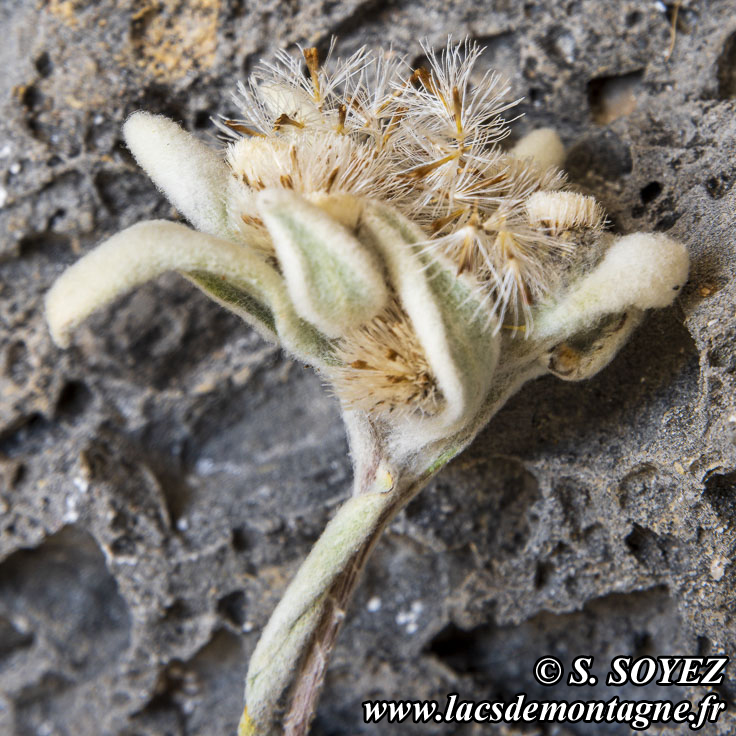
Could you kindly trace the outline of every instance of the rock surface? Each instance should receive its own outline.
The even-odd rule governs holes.
[[[482,63],[507,74],[526,114],[514,132],[552,124],[570,149],[566,164],[572,181],[606,205],[614,231],[656,230],[686,242],[692,255],[691,281],[673,308],[652,314],[611,366],[583,386],[544,379],[526,387],[393,525],[371,563],[339,641],[313,734],[517,733],[512,727],[361,724],[364,699],[509,698],[522,691],[536,698],[701,698],[706,688],[605,688],[603,678],[612,656],[733,654],[736,641],[736,354],[736,11],[733,0],[677,3],[587,0],[508,2],[307,2],[46,0],[3,0],[0,20],[0,395],[0,733],[18,735],[210,736],[235,733],[248,657],[279,595],[349,487],[350,468],[337,406],[312,373],[289,361],[175,275],[151,283],[88,320],[65,353],[52,345],[42,315],[42,296],[62,269],[102,239],[141,219],[175,216],[121,143],[121,123],[136,108],[167,114],[204,139],[212,139],[211,115],[235,113],[228,93],[260,57],[297,42],[325,46],[337,34],[339,54],[380,43],[419,59],[421,36],[436,44],[468,35],[486,46]],[[531,675],[535,660],[544,654],[595,656],[596,687],[541,687]],[[702,733],[733,734],[736,720],[729,711]],[[591,727],[581,723],[523,733],[589,734]],[[717,691],[734,708],[736,670]],[[595,733],[629,733],[623,726],[600,726]],[[675,4],[677,34],[668,57]]]

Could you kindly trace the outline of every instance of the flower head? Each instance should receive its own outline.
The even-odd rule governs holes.
[[[63,275],[47,297],[52,333],[62,345],[77,322],[115,295],[165,270],[173,268],[297,356],[315,365],[332,384],[346,411],[364,412],[396,446],[415,449],[477,426],[492,395],[507,395],[518,382],[551,367],[550,357],[566,341],[582,333],[606,333],[609,314],[627,315],[626,332],[650,301],[643,296],[660,287],[667,293],[657,303],[670,301],[687,276],[685,249],[661,236],[640,236],[635,250],[603,231],[604,213],[594,199],[571,191],[558,167],[564,151],[552,131],[535,131],[509,151],[500,147],[509,132],[504,115],[514,108],[507,85],[494,73],[475,75],[480,50],[474,43],[449,44],[438,53],[425,46],[430,68],[411,69],[396,53],[360,50],[344,61],[320,63],[316,49],[304,49],[300,55],[278,54],[275,63],[263,63],[235,95],[242,117],[217,123],[227,142],[223,154],[208,149],[167,119],[137,112],[125,123],[125,137],[137,160],[199,233],[174,223],[144,222],[110,239]],[[569,372],[579,378],[604,365],[615,351],[597,345],[595,360],[578,360],[588,368]],[[632,278],[648,258],[654,264],[643,289],[633,289]]]

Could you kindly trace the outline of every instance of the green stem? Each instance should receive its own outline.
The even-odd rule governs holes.
[[[348,605],[367,561],[382,533],[399,512],[428,482],[433,473],[426,473],[419,477],[395,477],[388,490],[374,490],[387,482],[385,476],[374,480],[371,488],[347,501],[328,525],[304,562],[272,615],[252,656],[246,680],[246,706],[239,727],[238,736],[270,736],[277,733],[289,736],[306,736],[325,676],[330,654],[336,641]]]

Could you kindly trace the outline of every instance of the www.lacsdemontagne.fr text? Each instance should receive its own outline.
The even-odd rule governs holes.
[[[675,723],[687,723],[693,731],[699,730],[707,723],[715,723],[727,704],[713,691],[694,704],[687,700],[623,700],[615,696],[608,700],[573,701],[559,700],[542,701],[530,699],[522,692],[509,701],[483,701],[461,700],[456,693],[449,694],[443,706],[437,700],[417,701],[376,700],[362,702],[364,723],[457,723],[466,722],[489,723],[619,723],[628,725],[635,730],[644,730],[654,724]]]

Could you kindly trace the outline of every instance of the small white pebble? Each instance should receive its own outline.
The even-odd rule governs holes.
[[[134,557],[130,557],[116,556],[114,559],[115,563],[119,565],[124,565],[132,567],[137,567],[138,563],[138,559]]]
[[[9,166],[9,170],[10,174],[15,175],[16,175],[21,172],[22,167],[20,162],[14,162]]]
[[[396,617],[396,623],[400,626],[405,626],[408,634],[415,634],[419,627],[418,622],[419,617],[422,612],[424,607],[422,602],[417,600],[412,603],[409,611],[400,611]]]
[[[185,517],[180,517],[176,522],[176,527],[179,531],[184,532],[189,529],[189,520]]]
[[[32,626],[30,620],[24,616],[20,615],[21,616],[14,616],[12,619],[12,623],[15,629],[16,629],[22,634],[26,634],[32,630]]]
[[[714,581],[719,581],[723,576],[728,562],[729,561],[719,555],[712,560],[710,567],[710,574]]]
[[[7,158],[11,153],[11,148],[9,144],[5,144],[0,151],[0,158]]]
[[[372,613],[379,611],[382,605],[382,602],[380,598],[376,596],[370,598],[366,605],[367,610]]]
[[[200,458],[195,465],[195,470],[197,474],[206,476],[210,474],[214,471],[215,465],[214,460],[207,458]]]
[[[6,202],[8,197],[8,193],[6,189],[0,187],[0,209],[4,206]]]
[[[76,477],[73,481],[75,486],[81,494],[85,494],[89,488],[89,482],[81,477]]]
[[[660,0],[656,0],[655,4],[655,8],[660,12],[662,13],[666,13],[667,11],[667,5],[663,2]]]
[[[736,414],[731,414],[728,419],[728,422],[731,423],[736,423]]]
[[[103,123],[104,121],[104,116],[100,114],[99,114],[94,117],[93,122],[94,125],[99,125]]]
[[[562,34],[557,41],[557,45],[568,63],[572,63],[575,59],[576,55],[576,46],[574,38],[568,34]]]
[[[242,631],[245,633],[249,633],[254,629],[254,625],[253,622],[249,621],[245,621],[242,626]]]
[[[65,511],[61,519],[66,523],[75,523],[79,518],[79,512],[77,506],[77,497],[69,495],[65,500]]]

